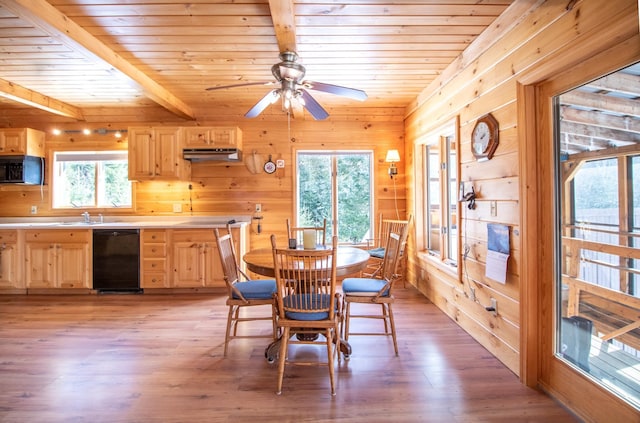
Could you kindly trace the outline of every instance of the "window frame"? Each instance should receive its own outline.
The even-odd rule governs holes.
[[[371,238],[376,230],[375,225],[374,207],[375,203],[375,175],[374,160],[375,154],[374,150],[355,149],[351,150],[346,149],[336,150],[294,149],[293,153],[294,161],[294,171],[293,192],[294,198],[292,215],[296,226],[301,225],[298,218],[299,210],[299,189],[298,185],[299,177],[299,156],[302,154],[314,154],[331,157],[331,200],[332,204],[331,209],[331,215],[327,220],[328,234],[335,234],[339,235],[338,220],[338,208],[334,206],[338,200],[338,192],[337,157],[340,155],[348,155],[361,154],[369,156],[369,161],[370,173],[369,177],[370,195],[369,213],[370,219],[370,233]],[[340,242],[340,244],[357,245],[366,245],[365,242],[355,244],[348,242]]]
[[[129,213],[135,211],[135,188],[136,184],[129,180],[131,197],[130,198],[130,203],[124,206],[109,206],[105,204],[98,204],[99,191],[105,189],[100,186],[98,178],[100,171],[96,167],[96,181],[94,187],[94,191],[96,200],[94,205],[79,205],[75,207],[71,205],[56,206],[56,197],[57,185],[56,181],[59,161],[57,159],[58,155],[76,155],[81,156],[85,155],[89,157],[94,156],[98,158],[111,154],[120,156],[125,155],[127,166],[129,165],[128,154],[128,150],[113,148],[103,150],[75,148],[70,150],[56,149],[50,151],[51,163],[49,175],[50,175],[50,206],[52,210],[64,211],[75,210],[81,210],[106,211],[113,212],[115,211]],[[96,163],[101,160],[95,160]]]
[[[460,212],[461,208],[457,196],[452,200],[453,193],[457,193],[460,185],[460,132],[459,117],[455,116],[434,129],[427,132],[416,141],[414,154],[416,179],[415,184],[416,202],[414,211],[416,218],[416,233],[419,235],[416,240],[417,253],[420,257],[428,260],[450,272],[455,272],[460,277],[461,268],[460,263],[461,240],[460,223]],[[431,219],[428,200],[429,178],[429,168],[427,150],[427,145],[438,145],[440,165],[438,172],[440,186],[440,204],[455,205],[453,211],[448,207],[440,207],[439,217],[440,221],[446,223],[447,230],[443,232],[441,224],[439,236],[440,250],[434,250],[430,248],[429,240]],[[451,214],[455,214],[456,238],[449,236],[453,225]],[[450,165],[451,157],[455,157],[455,167]],[[453,180],[449,175],[450,170],[455,174]],[[451,249],[450,243],[455,243],[455,249]],[[453,149],[449,148],[453,144]]]

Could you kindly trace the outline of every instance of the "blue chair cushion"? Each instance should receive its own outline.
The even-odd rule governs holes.
[[[342,283],[342,289],[345,295],[353,295],[360,296],[375,295],[385,286],[386,282],[384,279],[364,278],[345,278]],[[381,296],[389,296],[389,290],[387,289]]]
[[[242,282],[238,282],[233,286],[241,292],[245,299],[271,299],[277,290],[276,285],[276,281],[273,279],[267,279],[263,280],[254,280]],[[239,299],[234,293],[234,299]]]
[[[283,298],[283,304],[285,308],[294,308],[303,309],[307,308],[311,309],[328,308],[331,302],[331,296],[328,294],[314,296],[315,300],[312,301],[310,294],[295,294]],[[329,311],[305,312],[300,312],[286,311],[285,315],[288,319],[297,320],[312,321],[325,320],[329,318]]]
[[[371,257],[382,259],[384,258],[385,252],[385,248],[383,247],[378,247],[380,248],[376,248],[368,250],[367,251]]]

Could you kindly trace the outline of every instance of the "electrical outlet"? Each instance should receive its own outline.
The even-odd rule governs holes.
[[[496,202],[495,200],[490,202],[490,208],[492,218],[497,216],[497,200]]]
[[[470,290],[470,299],[475,302],[476,301],[476,297],[475,288],[471,287]]]
[[[181,213],[182,211],[182,205],[179,203],[174,203],[173,206],[173,212],[176,213]]]
[[[31,214],[37,214],[37,207],[36,205],[32,205],[30,211]]]
[[[255,206],[255,211],[258,213],[262,212],[262,207],[260,203],[256,203]]]

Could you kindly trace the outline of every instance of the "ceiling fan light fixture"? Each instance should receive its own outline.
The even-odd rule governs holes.
[[[272,93],[272,97],[270,100],[270,104],[275,104],[273,103],[277,102],[281,95],[280,90],[273,90]]]
[[[300,105],[312,115],[315,120],[325,120],[329,115],[325,109],[312,97],[308,90],[323,92],[361,101],[367,100],[367,94],[362,90],[325,83],[303,80],[306,70],[303,65],[296,63],[298,57],[296,53],[291,51],[285,51],[280,54],[280,62],[273,65],[271,71],[277,82],[251,82],[228,85],[222,87],[218,86],[207,88],[207,90],[212,90],[253,85],[267,85],[279,83],[281,87],[272,90],[263,97],[244,115],[248,118],[253,118],[259,115],[270,105],[281,99],[283,111],[289,113],[293,102],[297,102],[294,106]]]

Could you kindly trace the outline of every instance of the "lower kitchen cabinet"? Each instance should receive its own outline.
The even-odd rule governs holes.
[[[26,288],[82,288],[87,289],[91,288],[91,276],[92,266],[90,249],[91,234],[90,230],[26,230],[25,235]]]
[[[20,250],[18,242],[18,230],[2,230],[0,233],[0,289],[24,289],[24,281],[22,277],[22,273],[20,267]]]
[[[211,287],[224,287],[225,285],[221,264],[213,230],[204,231],[184,229],[184,230],[172,230],[172,286],[182,288]],[[237,231],[233,236],[238,236]]]
[[[168,230],[162,229],[141,229],[141,288],[169,288],[170,284],[168,260],[167,254]]]

